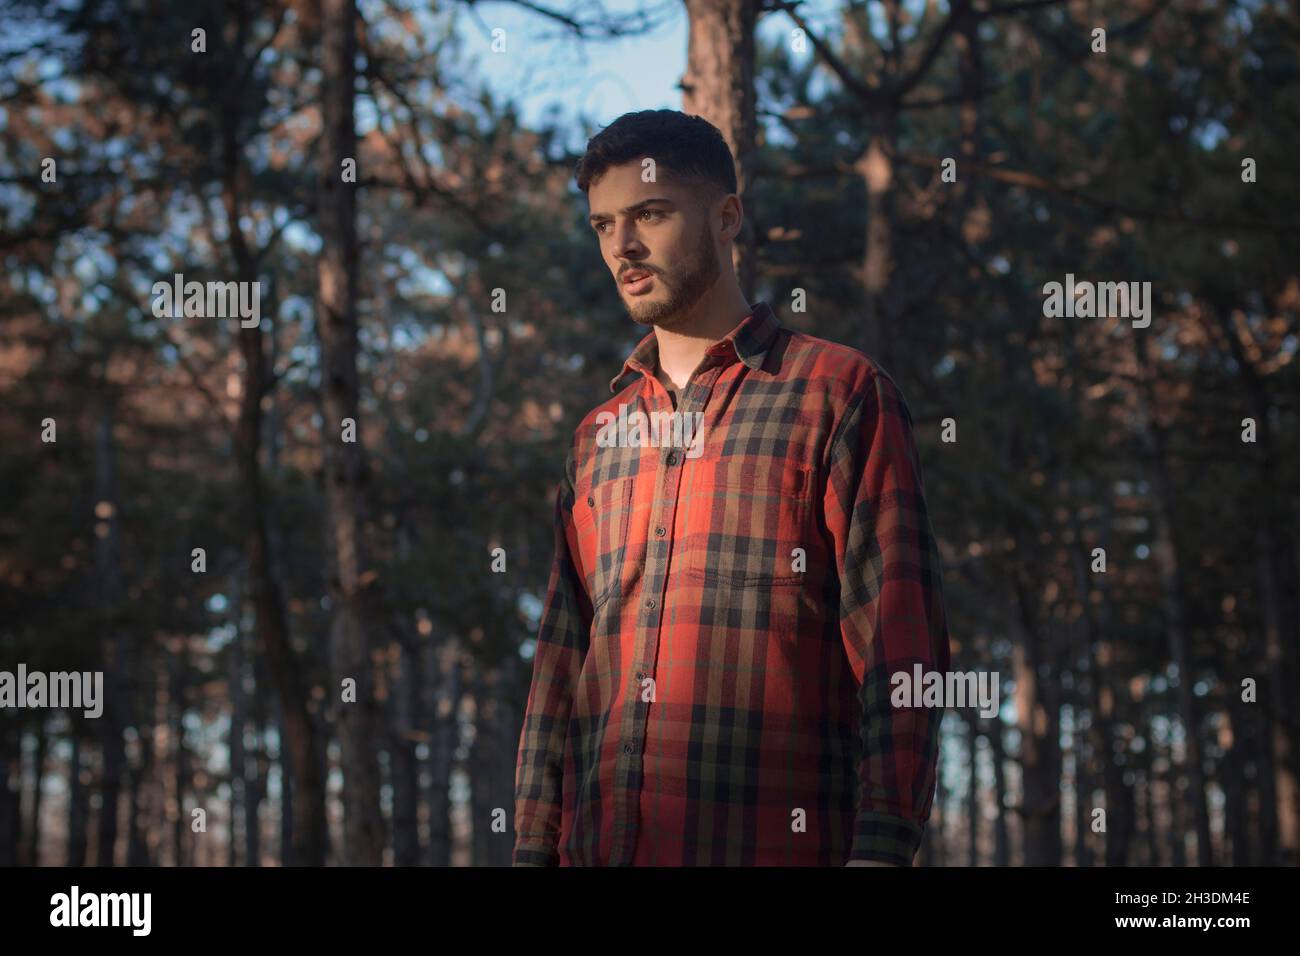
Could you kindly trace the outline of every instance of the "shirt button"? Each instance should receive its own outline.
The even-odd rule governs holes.
[[[632,754],[633,750],[632,744],[630,743],[625,743],[623,749],[625,754]]]
[[[656,605],[655,599],[651,598],[646,600],[645,605],[646,609],[653,609]]]
[[[595,503],[594,496],[589,495],[586,500],[589,507],[594,507]]]
[[[636,677],[636,681],[640,681],[644,679],[644,672],[637,672]]]
[[[666,464],[671,466],[676,464],[676,458],[675,453],[669,453],[666,459]]]
[[[656,536],[661,537],[665,536],[665,528],[661,526],[655,528],[655,532]]]

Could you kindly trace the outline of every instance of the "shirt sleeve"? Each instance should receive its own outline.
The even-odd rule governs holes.
[[[910,867],[929,816],[935,787],[941,708],[891,707],[891,674],[901,670],[911,674],[916,663],[925,671],[947,672],[950,652],[938,552],[925,505],[919,457],[913,438],[911,416],[900,390],[889,376],[877,369],[842,417],[831,444],[824,513],[835,544],[840,588],[840,628],[846,655],[859,686],[861,757],[858,773],[860,788],[850,860],[874,860]]]
[[[562,794],[562,768],[567,730],[573,695],[588,648],[592,611],[583,576],[574,563],[577,548],[573,517],[575,486],[575,459],[572,447],[566,457],[564,478],[556,492],[554,511],[555,552],[546,592],[533,661],[533,673],[522,726],[516,771],[514,866],[557,866]]]

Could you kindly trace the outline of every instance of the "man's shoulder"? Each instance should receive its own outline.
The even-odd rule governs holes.
[[[590,409],[577,424],[571,436],[571,447],[581,453],[586,450],[583,447],[584,439],[593,443],[600,426],[618,417],[620,406],[627,404],[629,413],[634,409],[636,393],[640,387],[642,379],[638,376],[623,386],[619,391]]]
[[[895,394],[901,394],[896,381],[878,362],[857,348],[784,327],[788,340],[782,360],[782,375],[798,381],[809,389],[824,390],[832,395],[836,404],[850,404],[868,394],[883,389]]]

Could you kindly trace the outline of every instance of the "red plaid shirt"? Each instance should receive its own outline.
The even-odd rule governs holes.
[[[909,410],[893,379],[856,350],[783,328],[767,304],[761,303],[730,334],[710,347],[680,397],[680,414],[704,413],[699,447],[663,447],[675,438],[661,431],[658,445],[613,446],[597,440],[603,413],[672,413],[672,399],[657,378],[657,342],[651,333],[637,347],[609,388],[634,371],[637,378],[587,416],[575,431],[555,505],[556,551],[542,614],[516,768],[515,865],[843,865],[849,858],[911,864],[934,794],[941,709],[890,706],[891,673],[949,669],[949,647],[937,548],[928,520]]]

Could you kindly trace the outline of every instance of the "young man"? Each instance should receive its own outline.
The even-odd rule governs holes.
[[[891,707],[891,674],[949,668],[949,651],[938,554],[928,519],[909,412],[893,379],[858,351],[785,329],[766,304],[748,305],[733,270],[731,248],[742,221],[733,159],[718,129],[697,117],[662,109],[624,115],[591,140],[577,170],[600,251],[633,321],[652,326],[609,387],[615,395],[586,416],[573,437],[555,507],[556,553],[543,610],[517,764],[514,863],[527,865],[911,865],[933,802],[940,709]],[[611,426],[637,413],[676,418],[679,430]]]

